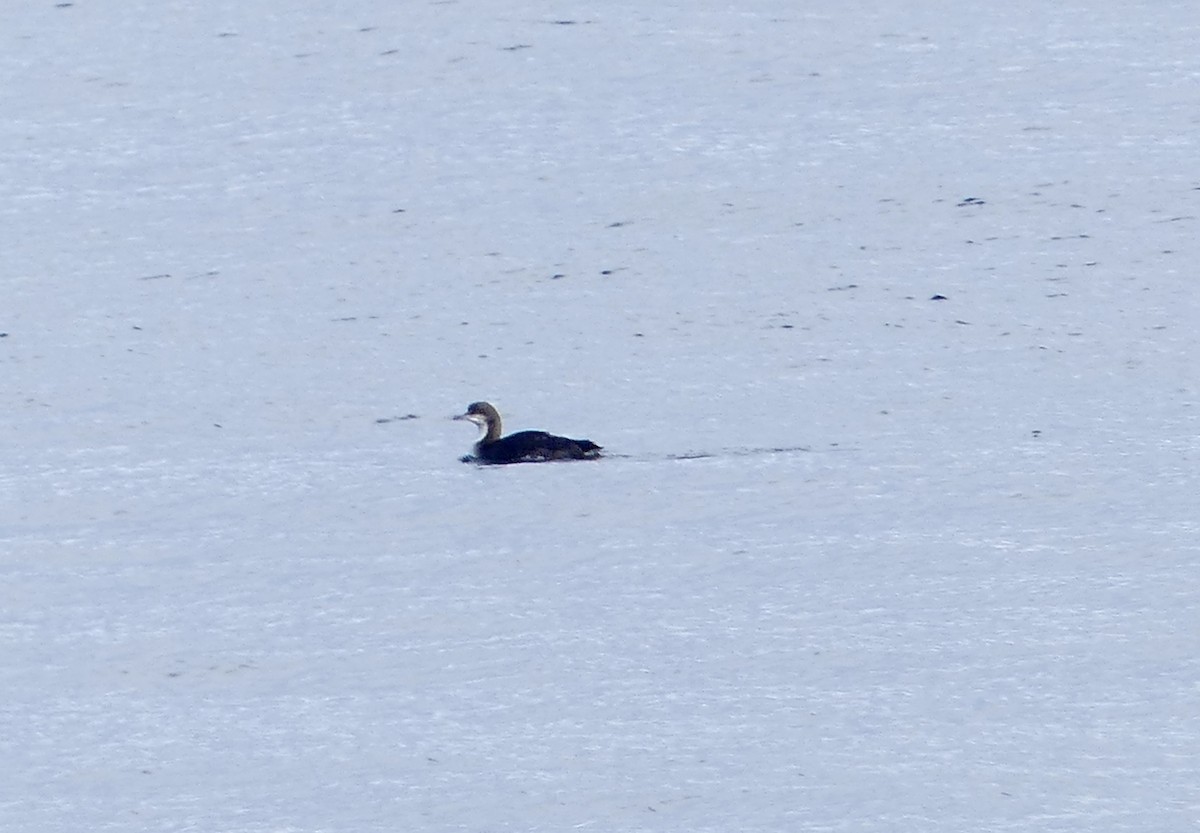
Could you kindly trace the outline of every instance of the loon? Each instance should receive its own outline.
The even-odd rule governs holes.
[[[474,461],[489,464],[501,464],[576,459],[597,459],[600,455],[601,447],[588,440],[572,439],[554,435],[541,431],[523,431],[501,437],[501,416],[492,404],[480,401],[469,405],[466,412],[453,418],[472,422],[483,430],[484,434],[474,447],[475,454]],[[472,461],[471,457],[465,457],[463,461]]]

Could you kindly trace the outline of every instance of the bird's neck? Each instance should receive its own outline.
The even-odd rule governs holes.
[[[481,441],[485,443],[495,441],[501,437],[501,422],[498,417],[494,419],[489,419],[484,427],[485,433]]]

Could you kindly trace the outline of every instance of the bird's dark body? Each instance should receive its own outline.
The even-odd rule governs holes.
[[[481,441],[475,445],[476,458],[482,463],[499,464],[574,459],[589,459],[598,457],[601,447],[588,440],[573,439],[554,435],[541,431],[520,431],[492,441]]]

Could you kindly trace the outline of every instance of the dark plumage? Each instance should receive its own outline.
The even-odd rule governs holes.
[[[594,459],[600,456],[601,447],[588,440],[572,439],[554,435],[541,431],[524,431],[501,437],[501,416],[489,402],[475,402],[468,406],[466,413],[455,417],[456,420],[467,420],[477,425],[484,431],[484,435],[475,445],[475,461],[480,463],[501,464],[576,459]]]

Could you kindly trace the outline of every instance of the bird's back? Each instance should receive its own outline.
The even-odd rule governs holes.
[[[601,447],[587,439],[579,440],[554,435],[541,431],[520,431],[490,442],[479,442],[476,447],[477,456],[481,461],[495,464],[572,459],[593,459],[600,456]]]

